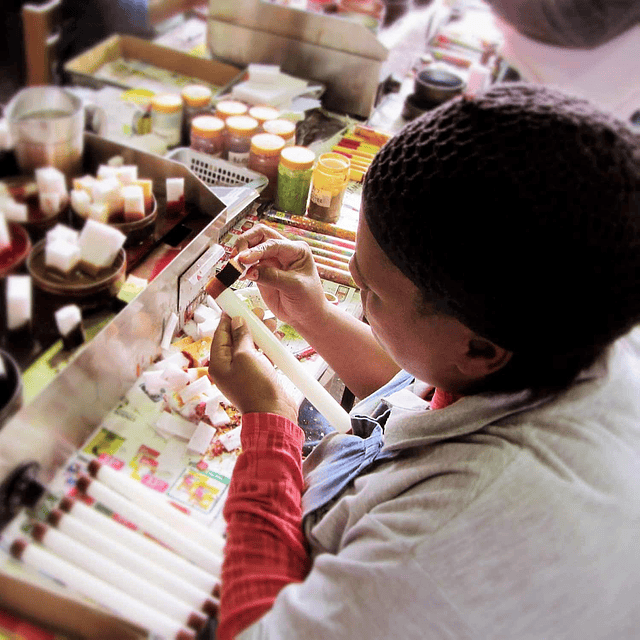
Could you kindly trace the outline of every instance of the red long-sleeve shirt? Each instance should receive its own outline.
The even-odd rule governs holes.
[[[222,585],[217,640],[229,640],[248,627],[270,609],[279,591],[289,583],[302,581],[310,569],[310,560],[302,529],[301,495],[303,490],[302,459],[301,455],[304,433],[297,425],[280,416],[272,414],[244,414],[242,421],[241,439],[243,451],[236,462],[224,511],[227,527],[227,538],[222,573]]]

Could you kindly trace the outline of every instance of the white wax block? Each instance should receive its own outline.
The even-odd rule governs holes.
[[[6,250],[11,247],[12,243],[11,235],[9,229],[6,219],[5,214],[0,210],[0,251]]]
[[[32,290],[31,277],[27,275],[12,275],[6,277],[6,302],[7,324],[8,329],[15,329],[20,327],[31,320],[32,313]]]
[[[219,436],[218,439],[223,445],[227,451],[232,451],[236,449],[241,446],[241,427],[239,426]]]
[[[117,155],[108,159],[107,164],[108,166],[113,167],[122,167],[124,164],[124,159],[121,155]]]
[[[169,389],[176,392],[181,390],[189,384],[190,380],[189,376],[186,371],[176,365],[173,364],[166,367],[163,371],[163,377]]]
[[[193,319],[198,323],[200,323],[210,319],[215,319],[219,320],[221,313],[219,309],[217,310],[201,303],[194,311]]]
[[[108,202],[92,202],[87,206],[86,215],[85,217],[98,222],[105,223],[109,220],[110,214],[110,207]]]
[[[60,193],[54,192],[46,192],[40,191],[38,195],[39,205],[40,209],[45,216],[48,217],[57,215],[62,210],[62,198]]]
[[[212,338],[219,324],[219,318],[211,318],[197,324],[198,334],[198,339],[207,338]]]
[[[116,176],[123,185],[130,185],[138,179],[138,165],[123,165],[116,170]]]
[[[194,399],[202,393],[206,392],[211,385],[208,376],[203,376],[190,383],[180,391],[179,395],[181,400],[186,403]]]
[[[93,187],[97,180],[94,176],[90,175],[86,175],[81,177],[73,179],[72,184],[74,190],[81,190],[85,191],[92,196],[93,191]]]
[[[247,68],[249,81],[263,83],[272,83],[278,80],[280,73],[280,68],[278,65],[274,65],[250,63]]]
[[[205,398],[208,404],[211,400],[215,400],[219,403],[222,402],[226,402],[230,404],[227,399],[224,395],[218,388],[213,383],[210,388],[202,394]]]
[[[91,197],[89,193],[82,189],[72,189],[70,193],[71,205],[74,211],[79,215],[83,217],[88,217],[89,212],[89,208],[92,203]]]
[[[184,195],[184,178],[166,178],[166,192],[167,202],[176,202],[180,200]]]
[[[66,336],[82,323],[82,314],[80,309],[77,305],[71,304],[57,309],[54,314],[55,319],[58,330],[62,336]]]
[[[198,326],[194,320],[190,320],[184,324],[183,329],[184,334],[194,339],[194,341],[199,339],[199,335]]]
[[[155,428],[163,433],[187,440],[191,438],[196,428],[196,425],[180,416],[163,412],[156,422]]]
[[[199,371],[199,369],[195,367],[191,367],[186,369],[186,372],[189,378],[189,383],[191,383],[195,381],[199,378],[201,377]]]
[[[162,390],[166,388],[166,382],[163,377],[163,371],[159,370],[152,371],[148,370],[142,373],[142,380],[148,392],[152,395],[156,395],[162,392]]]
[[[204,422],[200,422],[197,426],[187,446],[188,450],[198,454],[203,455],[208,448],[215,433],[215,429],[211,426]]]
[[[117,229],[97,221],[89,219],[85,224],[80,234],[79,241],[81,252],[81,259],[90,264],[97,267],[106,267],[111,265],[125,242],[126,236]]]
[[[107,165],[101,164],[103,165],[99,165],[96,175],[99,180],[104,180],[116,178],[117,180],[117,175],[118,167],[107,164]]]
[[[140,219],[145,216],[144,196],[142,187],[135,185],[130,185],[122,187],[121,192],[124,202],[124,217],[130,220]]]
[[[93,201],[97,203],[102,202],[107,203],[110,213],[115,213],[123,210],[124,204],[124,200],[121,193],[121,182],[115,177],[96,181],[93,186],[92,195]]]
[[[45,266],[54,268],[66,274],[73,270],[79,264],[81,257],[80,247],[75,243],[60,239],[61,240],[47,241],[45,244]]]
[[[72,243],[78,243],[79,233],[77,230],[61,223],[58,223],[46,233],[46,242],[52,242],[56,240],[63,240]]]
[[[218,428],[223,427],[230,423],[230,419],[228,415],[221,405],[218,399],[213,399],[206,402],[205,406],[204,413],[209,419],[213,425],[213,426]]]
[[[189,364],[189,360],[182,353],[178,351],[154,363],[147,368],[153,370],[164,370],[168,367],[173,365],[182,368],[186,368]]]
[[[4,212],[7,220],[17,222],[26,222],[28,219],[28,208],[27,204],[17,202],[12,199],[7,199],[2,206]]]
[[[165,326],[161,342],[161,346],[164,350],[169,348],[175,332],[178,322],[178,317],[173,311],[169,317]]]
[[[35,169],[35,175],[37,187],[39,192],[56,192],[62,195],[66,195],[67,191],[66,180],[64,175],[61,171],[54,167],[43,167]]]

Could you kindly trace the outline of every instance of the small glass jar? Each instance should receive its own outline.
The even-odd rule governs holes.
[[[295,145],[295,139],[296,127],[295,123],[289,120],[277,118],[279,119],[270,120],[266,121],[263,126],[264,131],[279,136],[285,140],[285,145],[290,146]]]
[[[165,139],[169,148],[180,144],[182,129],[183,106],[181,96],[176,94],[160,94],[154,96],[151,100],[151,127],[153,133]]]
[[[211,115],[202,115],[194,118],[191,124],[190,137],[190,148],[196,151],[206,153],[214,157],[221,157],[224,150],[224,133],[225,123],[220,119]]]
[[[257,133],[258,127],[258,122],[253,117],[246,116],[230,116],[226,121],[225,152],[226,158],[231,162],[239,165],[248,166],[251,144],[251,138]]]
[[[278,171],[276,209],[300,216],[305,214],[311,181],[313,166],[315,159],[315,153],[306,147],[300,146],[287,146],[281,151]]]
[[[284,140],[278,136],[266,133],[259,133],[251,138],[250,156],[249,157],[248,168],[264,175],[268,178],[269,182],[261,193],[261,199],[272,201],[275,198],[278,175],[278,166],[281,152],[285,145]]]
[[[246,115],[248,111],[248,106],[240,101],[230,100],[223,100],[218,102],[216,106],[215,116],[225,121],[229,117]]]
[[[261,132],[264,131],[263,125],[267,121],[277,119],[281,113],[278,110],[270,106],[254,106],[249,109],[248,115],[255,118],[259,123],[259,128]]]
[[[340,217],[342,202],[349,178],[350,162],[347,157],[337,153],[325,153],[320,156],[312,174],[312,183],[307,215],[311,218],[324,222],[335,223]]]
[[[203,85],[189,85],[184,87],[181,93],[183,104],[183,142],[189,141],[189,136],[193,119],[201,115],[211,115],[211,108],[212,90]]]

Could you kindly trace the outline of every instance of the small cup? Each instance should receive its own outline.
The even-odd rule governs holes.
[[[23,399],[23,385],[21,373],[17,363],[6,351],[0,350],[0,357],[3,361],[6,376],[0,378],[0,428],[19,410],[22,405]]]

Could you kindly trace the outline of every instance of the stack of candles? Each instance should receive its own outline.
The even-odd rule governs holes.
[[[77,492],[85,498],[91,498],[137,527],[138,532],[80,501],[65,497],[49,515],[47,524],[37,521],[32,528],[33,542],[18,538],[11,545],[12,555],[110,610],[131,623],[167,639],[193,640],[217,609],[215,596],[222,560],[223,538],[169,504],[150,489],[119,472],[94,460],[88,466],[89,476],[80,476],[76,483]],[[141,533],[154,537],[155,542]]]
[[[349,271],[349,261],[355,250],[355,234],[340,228],[335,225],[297,216],[275,212],[267,212],[262,222],[278,231],[284,236],[292,240],[305,241],[310,247],[320,277],[346,286],[357,287]]]

